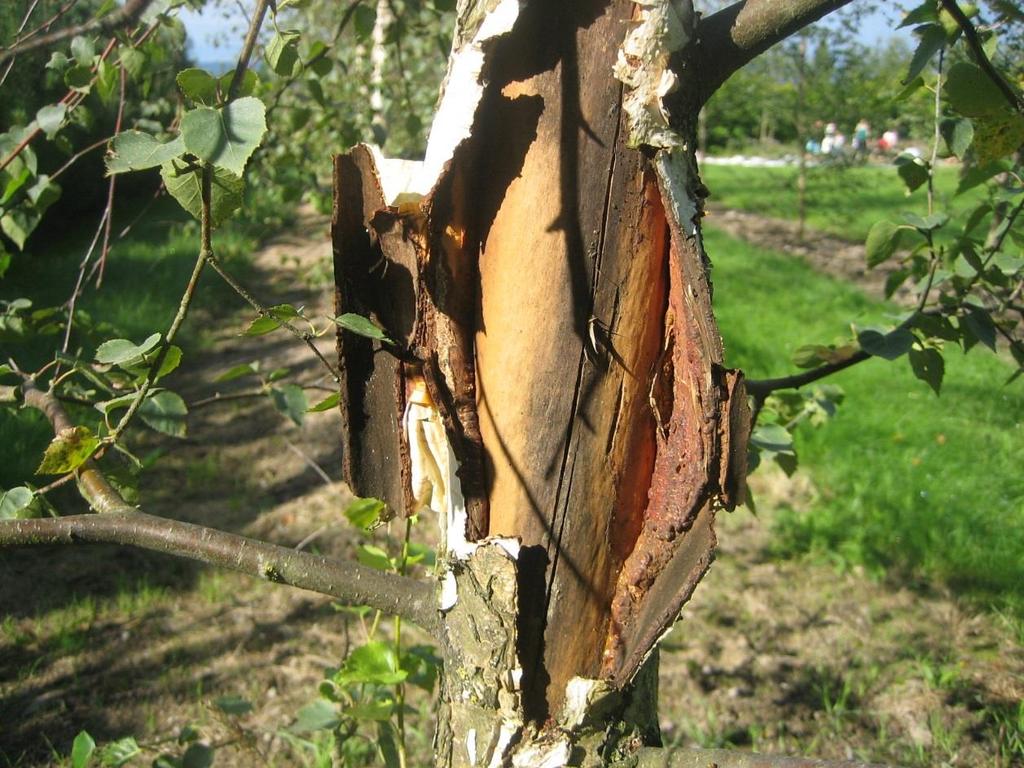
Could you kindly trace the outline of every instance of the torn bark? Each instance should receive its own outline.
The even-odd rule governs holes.
[[[693,164],[691,136],[665,123],[656,135],[672,138],[672,147],[637,149],[632,107],[657,122],[660,108],[644,101],[658,91],[639,76],[625,85],[613,75],[628,31],[639,29],[632,2],[571,2],[554,9],[504,0],[470,33],[460,34],[439,116],[456,139],[435,127],[424,167],[438,172],[387,192],[394,167],[360,147],[337,160],[335,234],[338,310],[370,315],[417,356],[420,363],[401,362],[365,340],[340,332],[340,352],[345,374],[346,471],[358,494],[378,492],[399,509],[409,509],[409,445],[400,425],[410,380],[426,375],[444,419],[467,502],[470,542],[486,535],[519,538],[524,546],[517,562],[519,640],[524,722],[543,723],[563,710],[573,680],[602,678],[625,689],[669,626],[712,560],[714,510],[737,502],[745,468],[746,400],[739,374],[724,369],[699,231],[700,185]],[[684,44],[692,35],[693,14],[674,19]],[[643,70],[646,50],[633,34],[634,67]],[[666,68],[672,49],[655,39],[657,60]],[[421,169],[401,168],[414,180]]]

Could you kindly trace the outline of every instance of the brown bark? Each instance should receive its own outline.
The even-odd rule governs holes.
[[[476,500],[467,535],[517,536],[525,546],[518,560],[521,663],[525,711],[537,723],[558,712],[571,677],[604,677],[620,687],[627,685],[711,562],[715,507],[735,503],[742,480],[746,438],[745,397],[737,375],[724,370],[696,218],[700,185],[694,174],[683,190],[689,213],[680,216],[650,153],[629,147],[621,84],[611,73],[624,36],[633,23],[633,3],[579,0],[553,7],[524,6],[513,32],[490,45],[482,78],[487,83],[469,139],[458,148],[432,193],[418,203],[387,207],[366,149],[338,159],[335,227],[338,309],[372,316],[409,350],[405,363],[343,331],[339,346],[346,375],[346,467],[357,493],[382,495],[397,508],[409,503],[407,449],[400,425],[408,381],[422,374],[435,383],[468,500]]]

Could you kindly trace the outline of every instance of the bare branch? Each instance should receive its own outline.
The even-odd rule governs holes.
[[[91,19],[86,22],[59,30],[15,44],[0,52],[0,64],[16,55],[41,48],[45,48],[76,36],[94,33],[107,33],[119,28],[133,24],[154,0],[128,0],[123,6],[105,16]]]
[[[712,765],[718,768],[885,768],[884,766],[856,761],[835,761],[796,757],[782,757],[719,749],[668,748],[643,748],[637,755],[636,768],[707,768]]]
[[[405,617],[429,631],[437,629],[437,611],[431,586],[413,578],[380,572],[358,563],[315,555],[203,526],[147,515],[122,502],[123,509],[110,513],[0,522],[0,547],[12,547],[88,543],[105,543],[137,547],[181,557],[241,572],[251,576],[332,596],[348,605],[367,605],[387,613]]]
[[[774,391],[786,389],[797,389],[820,380],[868,359],[873,356],[860,349],[845,360],[833,363],[829,363],[801,373],[779,378],[756,380],[745,380],[746,393],[754,397],[755,401],[762,401]]]
[[[697,30],[699,43],[696,53],[696,62],[699,86],[701,90],[699,103],[703,103],[736,71],[776,43],[785,39],[800,29],[847,4],[851,0],[742,0],[698,22]]]

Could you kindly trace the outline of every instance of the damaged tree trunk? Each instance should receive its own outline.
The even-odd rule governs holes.
[[[741,501],[749,417],[741,376],[724,368],[700,228],[702,191],[692,150],[701,90],[694,81],[695,17],[688,3],[579,0],[554,4],[491,0],[461,4],[454,51],[424,163],[389,162],[364,146],[336,159],[334,229],[337,311],[371,317],[390,338],[385,342],[341,331],[345,475],[358,495],[382,497],[398,513],[433,509],[442,527],[438,589],[445,671],[436,747],[438,765],[557,765],[601,762],[657,739],[655,647],[713,560],[715,515]]]

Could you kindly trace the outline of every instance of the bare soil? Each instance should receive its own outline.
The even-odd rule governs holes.
[[[1024,765],[1024,754],[1011,755],[1015,709],[1024,697],[1024,631],[1016,620],[971,611],[949,594],[929,592],[926,586],[885,582],[809,560],[776,561],[769,555],[771,506],[814,504],[815,490],[807,477],[755,476],[762,517],[741,510],[721,521],[719,558],[662,650],[662,701],[665,741],[827,757],[857,756],[915,765],[982,766]],[[60,764],[78,730],[87,729],[100,743],[131,734],[147,747],[145,766],[161,750],[182,752],[174,740],[183,726],[195,724],[208,742],[218,745],[217,766],[312,765],[313,754],[284,734],[299,708],[316,698],[316,685],[362,636],[361,622],[326,598],[144,553],[85,547],[0,554],[0,721],[0,765],[33,766]],[[338,421],[336,413],[310,414],[301,429],[289,424],[263,398],[226,401],[191,413],[188,439],[175,443],[148,476],[141,503],[150,512],[209,525],[348,557],[355,537],[342,514],[350,494],[339,478]],[[325,219],[306,213],[292,233],[272,241],[256,255],[252,289],[267,302],[305,303],[310,315],[330,313],[331,286],[310,283],[307,276],[329,274],[330,246]],[[238,315],[221,319],[211,350],[189,364],[188,380],[178,386],[189,401],[210,395],[211,379],[237,364],[259,359],[265,371],[288,365],[306,383],[322,376],[309,351],[282,332],[254,339],[237,335],[248,318]],[[820,239],[803,256],[839,275],[854,262]],[[224,717],[211,702],[232,694],[251,700],[255,710],[239,718]],[[429,755],[430,721],[425,714],[412,727],[413,754]],[[788,251],[780,234],[776,243],[758,228],[759,244]],[[322,340],[324,354],[333,355],[333,337]],[[739,231],[753,231],[754,222],[742,220]],[[716,225],[733,216],[716,213]],[[245,383],[222,385],[224,393]]]

